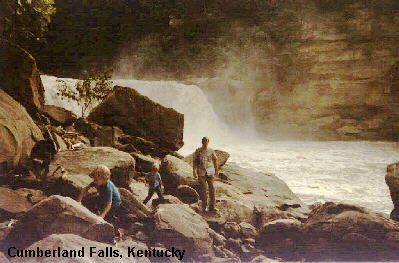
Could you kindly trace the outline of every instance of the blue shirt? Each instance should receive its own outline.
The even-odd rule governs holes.
[[[90,185],[91,187],[95,187],[97,190],[99,194],[102,199],[107,201],[108,204],[108,202],[112,202],[112,206],[115,207],[119,207],[121,204],[121,198],[119,190],[114,184],[112,181],[108,180],[106,183],[100,186],[96,186],[93,181]]]
[[[147,174],[147,179],[150,186],[151,187],[152,187],[156,188],[160,186],[161,177],[159,173],[158,172],[154,174],[150,172],[150,173]]]

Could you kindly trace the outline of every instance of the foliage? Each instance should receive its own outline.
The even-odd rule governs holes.
[[[30,46],[34,43],[43,40],[43,34],[51,20],[51,16],[55,13],[54,0],[2,0],[0,3],[0,30],[4,38],[25,47]]]
[[[82,117],[85,117],[87,112],[92,109],[95,103],[97,103],[104,99],[113,89],[112,84],[110,71],[106,71],[92,75],[94,74],[83,73],[83,78],[76,83],[74,87],[70,87],[64,80],[56,80],[59,82],[58,89],[58,95],[63,99],[70,101],[76,101],[81,108]]]

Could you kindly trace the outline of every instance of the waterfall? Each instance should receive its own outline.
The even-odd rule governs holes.
[[[211,141],[217,141],[219,146],[233,139],[228,127],[215,113],[212,106],[203,91],[197,85],[188,85],[172,81],[153,81],[131,80],[113,80],[113,85],[117,85],[132,88],[156,102],[166,107],[174,109],[184,115],[185,122],[184,127],[184,137],[185,145],[181,152],[186,153],[191,151],[200,144],[202,136],[208,136]],[[64,100],[57,94],[59,82],[56,80],[63,80],[70,86],[76,85],[77,80],[65,78],[58,78],[51,76],[41,76],[43,84],[45,88],[45,103],[49,105],[54,105],[62,107],[71,111],[81,117],[81,110],[77,103],[73,101]]]

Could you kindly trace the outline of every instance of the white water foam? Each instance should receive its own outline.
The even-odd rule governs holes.
[[[232,131],[216,116],[211,105],[202,91],[196,85],[186,85],[172,81],[114,80],[114,84],[133,88],[164,106],[173,108],[185,115],[185,145],[180,152],[186,154],[191,152],[200,145],[200,137],[205,136],[211,137],[211,147],[224,150],[231,154],[230,162],[260,171],[274,173],[288,184],[291,189],[304,201],[309,204],[319,201],[338,201],[361,205],[380,212],[389,213],[393,207],[384,178],[386,168],[388,164],[399,160],[399,151],[394,143],[376,142],[322,142],[300,141],[268,141],[257,139],[251,129],[243,128],[239,130]],[[79,115],[80,111],[76,103],[69,103],[58,98],[56,90],[57,83],[55,77],[41,76],[46,90],[45,95],[46,103],[60,106],[73,111]],[[65,79],[70,83],[76,83],[74,79]]]

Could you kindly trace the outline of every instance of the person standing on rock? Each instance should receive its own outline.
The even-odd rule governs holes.
[[[148,194],[144,201],[142,202],[145,204],[149,201],[155,192],[156,192],[161,202],[164,202],[164,198],[162,192],[162,181],[161,177],[159,173],[159,168],[158,164],[154,163],[153,162],[152,168],[150,173],[146,174],[146,180],[148,181],[149,187]]]
[[[202,203],[202,209],[205,213],[208,203],[208,188],[209,190],[209,212],[215,212],[215,191],[213,183],[214,178],[215,174],[217,176],[219,172],[218,169],[217,158],[216,154],[214,150],[208,147],[209,142],[209,138],[203,136],[202,141],[202,146],[195,151],[193,159],[193,173],[194,177],[198,179],[200,186],[200,196]]]

